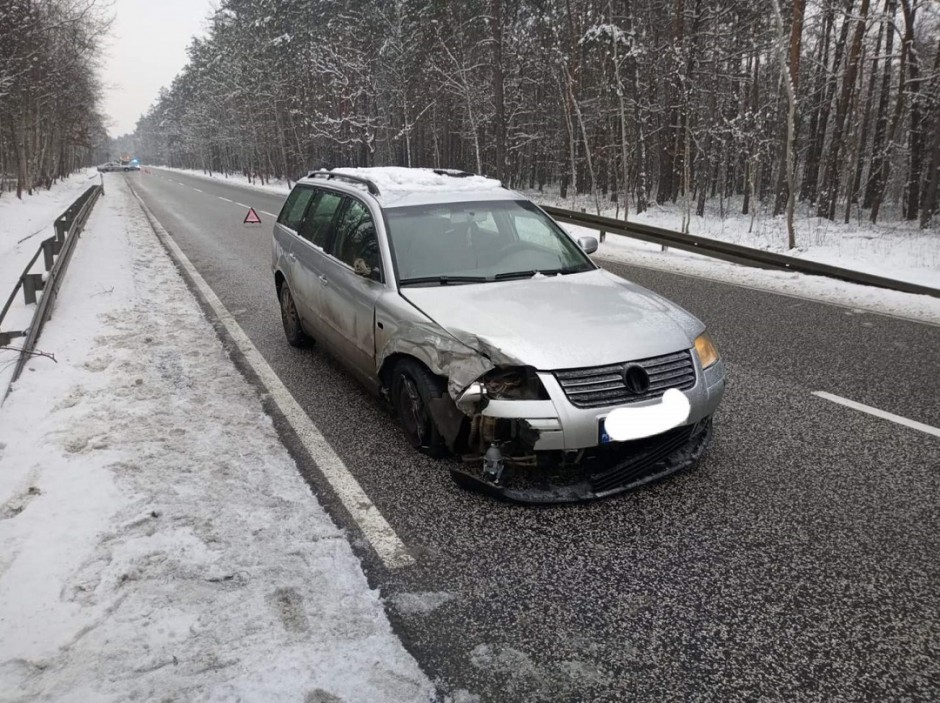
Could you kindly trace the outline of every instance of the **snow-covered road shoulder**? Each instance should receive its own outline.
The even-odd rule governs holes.
[[[426,701],[434,697],[433,687],[392,632],[377,592],[370,589],[346,538],[323,511],[278,438],[255,390],[238,372],[122,180],[115,179],[82,235],[52,318],[38,344],[58,361],[34,358],[0,411],[0,700],[87,700]]]

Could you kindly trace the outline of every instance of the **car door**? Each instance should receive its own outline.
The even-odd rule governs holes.
[[[293,281],[298,310],[313,335],[328,343],[332,341],[332,331],[323,318],[322,283],[327,256],[325,250],[332,235],[333,222],[343,202],[343,195],[325,189],[311,188],[313,195],[298,230],[298,236],[290,253]]]
[[[307,211],[316,194],[316,189],[298,184],[288,196],[278,216],[274,229],[273,255],[275,268],[280,267],[285,276],[301,318],[309,324],[308,316],[302,310],[303,303],[300,282],[303,277],[303,272],[299,270],[297,255],[299,231]]]
[[[335,224],[335,233],[328,249],[330,256],[326,257],[322,284],[324,321],[332,329],[331,335],[344,360],[365,380],[373,383],[375,372],[375,348],[374,329],[376,301],[385,288],[385,278],[375,222],[368,206],[356,198],[347,196]]]

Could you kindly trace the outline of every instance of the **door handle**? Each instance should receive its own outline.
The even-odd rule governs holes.
[[[328,285],[328,280],[326,276],[322,275],[318,275],[318,278],[322,285]]]
[[[296,255],[292,252],[288,254],[288,258],[292,261],[296,261]]]

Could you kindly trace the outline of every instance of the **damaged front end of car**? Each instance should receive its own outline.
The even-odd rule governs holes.
[[[712,432],[711,418],[706,418],[692,425],[674,428],[664,433],[637,440],[572,450],[564,449],[563,430],[557,417],[551,417],[553,404],[536,371],[529,367],[497,367],[469,386],[454,403],[468,420],[466,442],[451,448],[461,457],[461,464],[450,469],[457,484],[516,502],[539,503],[575,502],[603,498],[653,482],[689,467],[699,460],[710,443]]]
[[[421,323],[399,328],[385,346],[383,359],[402,353],[419,359],[437,376],[447,379],[447,392],[429,403],[430,414],[449,451],[457,458],[450,470],[457,484],[508,500],[531,503],[575,502],[602,498],[656,481],[694,464],[706,450],[712,433],[710,417],[643,439],[572,449],[567,446],[561,417],[541,374],[480,337]]]

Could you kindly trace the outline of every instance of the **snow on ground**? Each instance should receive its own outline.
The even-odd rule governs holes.
[[[0,701],[240,700],[245,701],[427,701],[434,695],[432,686],[391,631],[378,592],[371,590],[343,532],[332,523],[299,475],[254,390],[238,372],[121,179],[114,179],[80,239],[57,305],[38,345],[57,359],[34,358],[0,410]]]
[[[797,222],[799,249],[786,251],[785,223],[782,217],[773,218],[764,213],[755,218],[732,214],[740,211],[740,201],[725,201],[724,217],[709,203],[705,217],[692,217],[690,231],[698,235],[781,253],[940,289],[940,230],[919,230],[916,223],[893,223],[874,226],[856,221],[847,225],[817,218],[805,211]],[[779,272],[738,265],[675,249],[663,252],[660,246],[609,233],[597,252],[599,257],[660,270],[694,276],[866,310],[940,324],[940,300],[926,296],[916,296],[797,273]],[[653,205],[645,214],[632,216],[630,220],[678,231],[681,225],[681,207]],[[595,212],[593,202],[585,196],[563,199],[556,194],[522,191],[538,204]],[[384,186],[390,190],[400,190],[403,169],[392,169]],[[288,193],[290,189],[286,183],[276,182],[266,186],[249,186],[270,192]],[[569,232],[598,237],[597,230],[565,224]],[[165,169],[205,178],[211,177],[200,171],[180,169]],[[612,209],[602,209],[602,215],[615,217],[619,214]],[[228,178],[247,186],[246,178]],[[340,169],[354,175],[363,169]],[[220,173],[210,178],[225,179]],[[430,184],[423,182],[418,186],[426,188]]]
[[[762,211],[754,218],[740,214],[741,198],[731,198],[720,207],[709,201],[704,217],[692,216],[689,230],[696,235],[789,255],[940,289],[940,229],[920,230],[915,222],[885,221],[873,226],[854,212],[854,219],[848,224],[817,218],[804,205],[796,220],[798,249],[786,250],[785,220]],[[661,206],[654,204],[642,215],[631,214],[631,221],[679,231],[681,227],[683,208],[681,204]],[[596,212],[593,202],[587,195],[564,199],[553,192],[522,191],[526,196],[541,204],[588,212]],[[422,176],[416,182],[409,169],[381,169],[388,174],[381,177],[380,189],[400,190],[404,182],[419,189],[435,185]],[[268,192],[288,193],[291,184],[275,180],[266,185],[249,184],[246,177],[213,174],[210,178],[226,180]],[[778,291],[779,285],[774,276],[765,277],[762,271],[743,268],[740,276],[751,285]],[[650,253],[659,252],[661,248],[623,237],[627,247]],[[371,169],[338,169],[351,174],[378,177]],[[183,169],[165,169],[205,178],[210,176],[202,171]],[[601,214],[618,218],[619,212],[603,203]],[[661,267],[675,266],[668,262],[671,252],[662,257]],[[480,178],[475,180],[490,186],[496,181]],[[892,306],[903,305],[903,300],[892,301]],[[619,239],[614,234],[609,239]]]
[[[217,172],[210,173],[200,170],[165,167],[165,166],[154,167],[154,168],[210,180],[219,180],[243,187],[254,189],[264,192],[281,194],[285,195],[289,193],[294,183],[277,179],[270,180],[263,185],[257,177],[251,181],[243,174],[225,174]],[[148,169],[144,165],[142,169]]]
[[[863,310],[940,325],[940,299],[924,295],[916,295],[850,283],[819,276],[812,276],[794,272],[773,271],[743,266],[676,249],[661,252],[661,246],[609,234],[593,257],[598,260],[609,260],[702,279],[707,279],[807,299],[825,302],[856,310]],[[597,230],[564,224],[565,229],[576,236],[598,236]],[[940,286],[940,281],[933,284]]]
[[[0,198],[0,310],[4,305],[28,262],[36,253],[42,241],[55,235],[53,223],[87,188],[100,181],[95,169],[85,169],[53,185],[52,189],[35,191],[33,196],[24,195],[22,200],[17,199],[14,193],[4,193]],[[0,325],[0,331],[23,331],[29,326],[35,306],[27,306],[21,290]],[[0,348],[0,399],[6,391],[9,379],[12,375],[16,352]],[[45,271],[41,255],[31,268],[31,272],[38,273]],[[13,340],[14,347],[21,340]]]
[[[98,176],[94,169],[86,169],[58,182],[49,190],[36,190],[32,196],[24,195],[22,200],[17,199],[14,193],[8,192],[0,195],[0,292],[3,302],[29,259],[33,256],[42,240],[54,235],[53,222],[90,186],[98,182]]]
[[[940,227],[922,231],[915,222],[882,221],[877,226],[857,217],[847,224],[816,217],[804,204],[795,221],[797,249],[787,251],[785,217],[771,217],[770,213],[762,212],[752,220],[749,215],[741,215],[741,198],[725,200],[723,214],[713,202],[709,202],[703,217],[692,216],[688,230],[695,235],[788,255],[894,279],[940,288]],[[631,213],[630,221],[680,231],[684,207],[680,204],[661,206],[654,204],[642,214]],[[532,191],[525,194],[540,204],[593,213],[597,210],[593,201],[585,196],[563,199],[556,194]],[[620,218],[621,213],[602,202],[601,215]],[[620,238],[612,234],[609,239]]]

